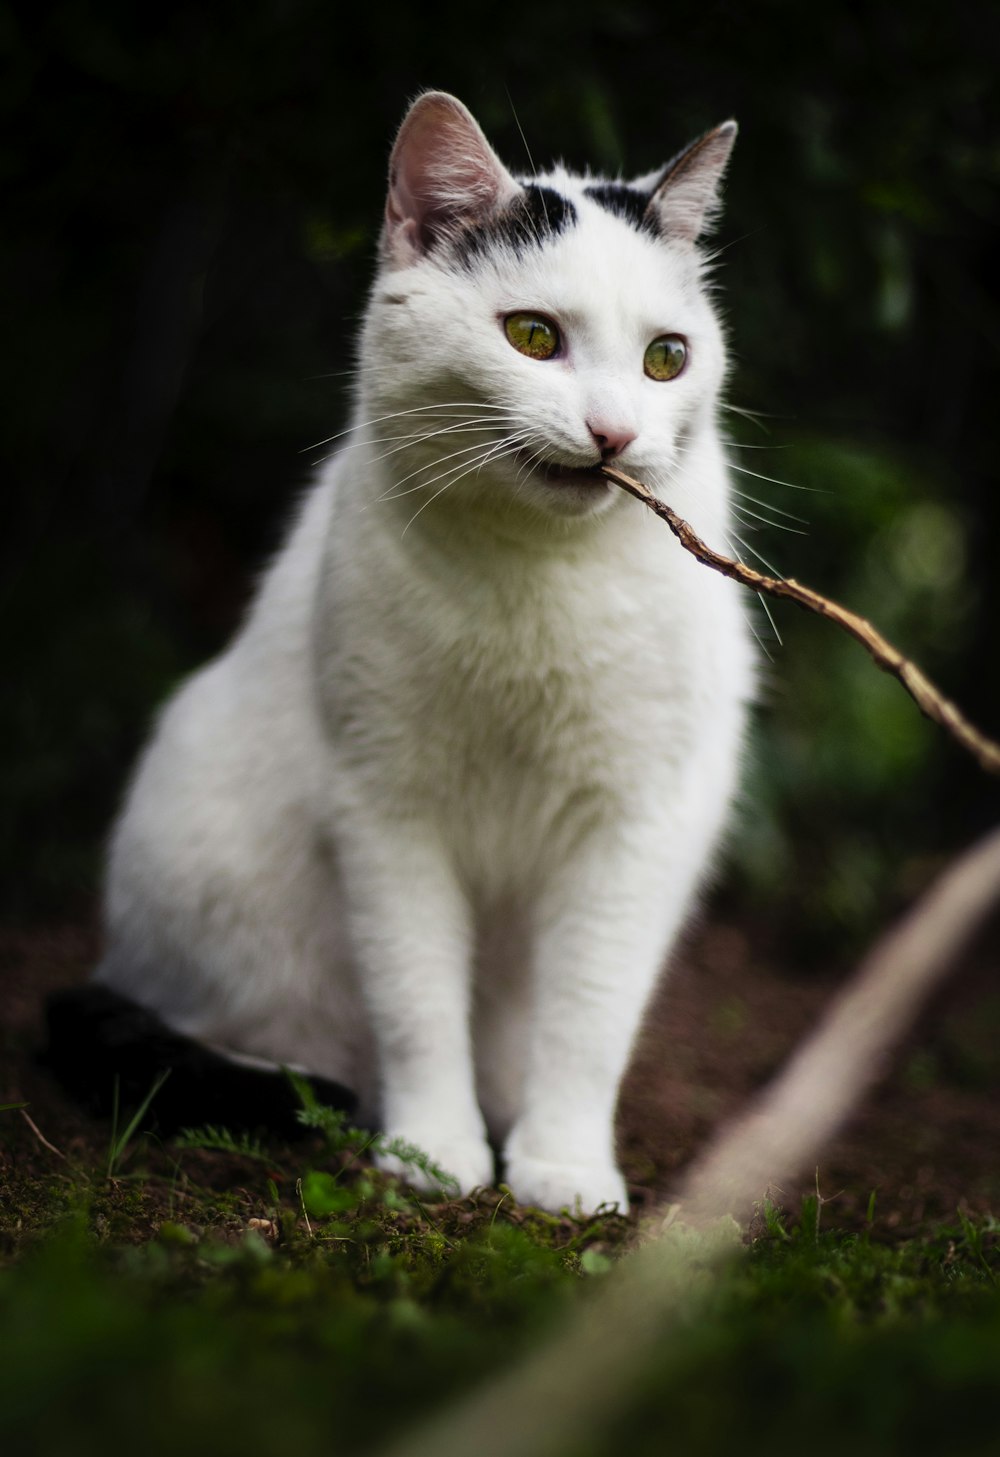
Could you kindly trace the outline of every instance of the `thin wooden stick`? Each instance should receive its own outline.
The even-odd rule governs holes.
[[[62,1160],[68,1162],[67,1156],[47,1139],[26,1111],[23,1108],[19,1110],[22,1117],[38,1140],[43,1146]]]
[[[863,645],[880,668],[898,679],[924,715],[944,728],[973,756],[985,771],[1000,775],[1000,744],[981,733],[968,721],[956,705],[942,694],[920,669],[889,642],[867,620],[795,580],[772,578],[718,553],[708,546],[685,520],[641,482],[612,466],[601,466],[603,476],[638,499],[666,522],[682,546],[703,564],[757,592],[788,601],[831,620]]]

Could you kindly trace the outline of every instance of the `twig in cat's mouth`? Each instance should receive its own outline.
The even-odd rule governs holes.
[[[643,483],[610,465],[602,465],[598,470],[609,481],[636,497],[666,522],[682,546],[701,563],[759,593],[793,602],[834,622],[863,645],[879,667],[899,680],[924,715],[947,730],[976,760],[985,771],[1000,775],[1000,744],[979,732],[912,661],[908,659],[865,619],[793,579],[779,579],[762,574],[713,550],[699,537],[692,527]]]

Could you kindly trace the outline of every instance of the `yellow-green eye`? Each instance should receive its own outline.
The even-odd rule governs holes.
[[[541,315],[526,312],[509,314],[504,321],[504,329],[508,340],[515,349],[530,358],[540,360],[550,359],[558,353],[560,345],[559,331],[553,322]]]
[[[687,357],[687,347],[683,338],[677,335],[669,334],[654,339],[646,349],[643,362],[646,375],[655,381],[666,381],[676,378],[683,370]]]

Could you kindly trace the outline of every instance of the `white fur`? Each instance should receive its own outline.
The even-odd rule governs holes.
[[[327,1075],[359,1091],[364,1116],[422,1146],[468,1189],[495,1178],[487,1132],[503,1151],[505,1176],[519,1199],[549,1207],[627,1200],[612,1137],[617,1090],[646,1001],[718,841],[734,791],[752,663],[736,589],[690,559],[643,506],[610,486],[553,484],[496,444],[506,439],[568,466],[595,462],[594,434],[618,430],[635,437],[619,460],[724,547],[728,480],[714,420],[725,352],[692,245],[643,234],[584,196],[584,181],[556,173],[550,183],[577,204],[578,224],[541,246],[458,269],[436,250],[392,253],[392,217],[362,336],[355,425],[311,492],[232,647],[183,686],[162,715],[115,831],[107,893],[109,947],[98,976],[156,1010],[178,1030],[220,1046]],[[540,309],[561,325],[566,352],[548,362],[525,358],[506,341],[504,315]],[[645,345],[664,331],[687,336],[691,360],[677,380],[656,383],[642,373]]]

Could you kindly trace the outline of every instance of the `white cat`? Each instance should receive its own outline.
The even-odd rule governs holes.
[[[108,949],[97,978],[156,1011],[173,1029],[232,1053],[306,1068],[358,1090],[363,1117],[423,1147],[467,1189],[495,1180],[493,1139],[516,1197],[551,1209],[627,1202],[612,1133],[617,1091],[646,1001],[716,845],[732,800],[753,666],[737,589],[694,562],[644,507],[593,473],[603,458],[640,477],[724,548],[728,474],[715,420],[726,355],[695,242],[711,214],[736,127],[725,123],[658,172],[626,185],[555,172],[522,184],[502,166],[467,109],[448,94],[426,93],[410,109],[394,146],[379,268],[361,336],[353,426],[307,499],[233,646],[184,685],[164,711],[114,833],[107,897]]]

